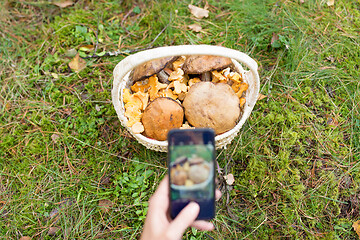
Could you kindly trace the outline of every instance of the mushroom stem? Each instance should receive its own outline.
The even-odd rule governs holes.
[[[163,70],[162,70],[158,73],[157,74],[158,78],[161,83],[168,84],[170,83],[168,79],[169,75]]]
[[[211,72],[207,71],[208,72],[203,72],[201,75],[201,80],[205,82],[210,82],[211,80]]]

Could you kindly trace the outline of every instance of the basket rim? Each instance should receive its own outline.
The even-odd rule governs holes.
[[[142,134],[134,134],[126,124],[128,120],[123,114],[124,106],[122,99],[122,91],[126,86],[127,81],[129,81],[129,76],[133,68],[146,62],[152,60],[168,56],[195,55],[207,55],[222,56],[231,58],[236,68],[244,75],[251,72],[255,84],[254,93],[251,97],[252,101],[244,107],[243,111],[238,123],[231,130],[215,136],[215,142],[217,143],[232,136],[235,137],[250,114],[256,102],[258,96],[260,84],[257,69],[257,62],[244,53],[240,52],[236,50],[218,46],[208,45],[180,45],[178,46],[169,46],[156,48],[139,52],[135,54],[128,56],[118,63],[114,69],[114,82],[112,92],[112,102],[122,125],[142,144],[149,148],[160,148],[160,151],[167,151],[168,142],[167,140],[161,141],[147,137]],[[242,63],[249,68],[249,71],[245,71],[240,63]]]

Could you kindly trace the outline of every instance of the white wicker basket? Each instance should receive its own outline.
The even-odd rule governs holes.
[[[244,106],[242,115],[237,124],[234,128],[226,132],[215,137],[216,145],[217,149],[222,148],[229,144],[237,134],[249,116],[257,100],[260,86],[259,77],[257,70],[258,66],[255,60],[254,60],[244,53],[231,49],[219,46],[203,45],[181,45],[179,46],[175,46],[161,47],[143,51],[134,54],[127,57],[117,64],[113,72],[114,78],[112,93],[112,100],[113,104],[121,123],[135,138],[139,142],[148,148],[153,150],[165,152],[167,151],[167,141],[160,141],[149,138],[141,134],[134,134],[126,124],[128,120],[124,115],[125,111],[124,105],[122,98],[123,88],[130,88],[130,81],[129,77],[131,72],[134,68],[151,60],[170,56],[193,55],[210,55],[227,57],[231,58],[237,71],[243,74],[244,80],[250,86],[246,92],[246,102]],[[241,64],[247,67],[249,70],[245,71]]]

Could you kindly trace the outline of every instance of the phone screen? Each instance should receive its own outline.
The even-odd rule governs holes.
[[[174,130],[170,131],[168,138],[169,145],[168,150],[170,189],[170,214],[173,219],[191,200],[197,202],[200,206],[200,212],[197,219],[210,219],[214,217],[215,213],[215,186],[214,177],[215,173],[214,168],[215,153],[214,140],[214,132],[210,129],[189,129],[185,130]]]

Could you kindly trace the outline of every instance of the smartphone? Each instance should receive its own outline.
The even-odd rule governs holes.
[[[183,208],[191,201],[197,202],[200,206],[200,212],[197,218],[199,220],[209,220],[215,217],[215,148],[214,131],[210,129],[195,128],[197,129],[174,129],[168,132],[168,163],[170,194],[170,216],[174,219]]]

